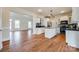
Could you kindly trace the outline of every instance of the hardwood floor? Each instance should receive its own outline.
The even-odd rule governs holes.
[[[72,52],[79,51],[79,49],[74,48],[67,45],[65,41],[65,35],[63,34],[59,34],[56,36],[50,39],[45,38],[44,35],[45,34],[37,35],[32,35],[32,31],[30,30],[28,31],[20,31],[10,32],[10,47],[9,48],[5,48],[0,51],[5,52]]]

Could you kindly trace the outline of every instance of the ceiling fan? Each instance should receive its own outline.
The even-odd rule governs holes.
[[[50,11],[50,13],[47,17],[46,15],[45,18],[51,18],[56,17],[52,14],[53,12],[52,8]]]

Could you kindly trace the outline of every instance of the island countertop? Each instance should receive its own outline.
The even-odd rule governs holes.
[[[75,31],[79,31],[79,29],[67,29],[65,30]]]
[[[45,37],[50,39],[51,38],[58,34],[59,32],[60,34],[60,27],[48,27],[46,28],[45,29]]]

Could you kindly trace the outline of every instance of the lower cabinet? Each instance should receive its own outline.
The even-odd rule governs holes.
[[[44,28],[36,28],[35,30],[35,34],[40,34],[44,33]]]
[[[66,43],[70,46],[77,48],[79,48],[79,31],[73,30],[66,30]]]
[[[57,33],[56,28],[52,28],[54,29],[45,29],[45,37],[50,39],[50,38],[54,37]]]
[[[61,33],[60,32],[60,28],[58,26],[57,30],[57,34]]]

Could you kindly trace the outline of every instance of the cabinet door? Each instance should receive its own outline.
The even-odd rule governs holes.
[[[57,32],[59,35],[60,31],[60,28],[57,28]]]

